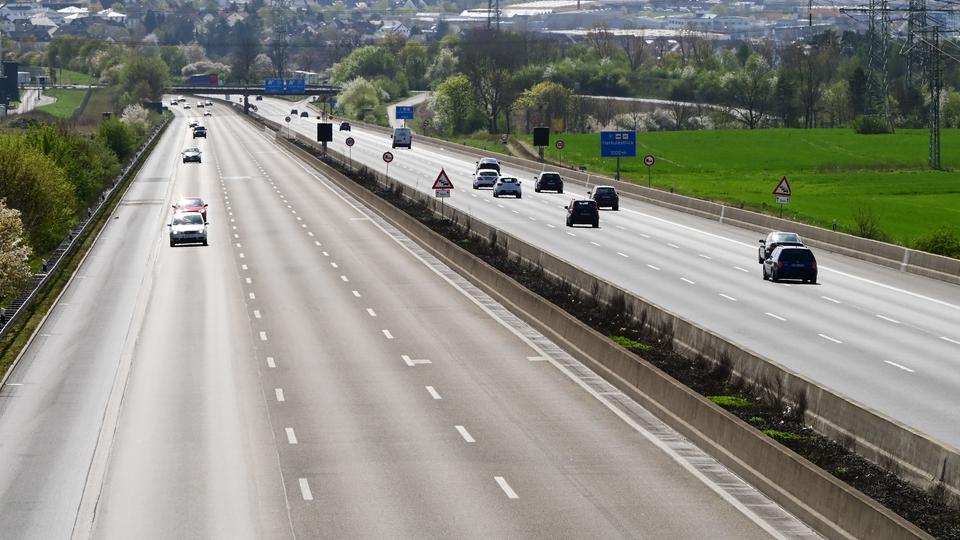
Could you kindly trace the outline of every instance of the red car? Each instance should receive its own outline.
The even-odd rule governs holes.
[[[199,212],[205,221],[207,221],[207,205],[202,198],[198,197],[186,196],[188,197],[182,197],[176,204],[172,205],[175,213],[182,212]]]

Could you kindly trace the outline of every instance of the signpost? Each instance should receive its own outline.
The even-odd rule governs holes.
[[[403,127],[406,127],[406,120],[414,120],[414,106],[395,106],[395,120],[403,120]]]
[[[441,200],[441,220],[443,217],[444,199],[450,197],[450,192],[454,187],[451,181],[445,172],[446,171],[442,168],[435,181],[432,187],[435,192],[435,196]]]
[[[285,122],[287,123],[288,132],[287,133],[287,137],[290,138],[290,133],[291,135],[289,124],[291,122],[291,118],[290,116],[286,116],[285,118]]]
[[[559,157],[560,167],[563,167],[562,162],[562,151],[565,146],[565,142],[561,139],[559,139],[555,142],[555,146],[559,152]]]
[[[264,84],[264,93],[269,94],[284,94],[284,83],[283,79],[267,79]]]
[[[353,137],[347,137],[346,141],[345,139],[345,143],[348,147],[350,168],[351,167],[352,169],[352,147],[355,143],[355,141]]]
[[[601,157],[617,157],[616,174],[616,180],[620,181],[620,157],[636,157],[636,132],[632,131],[603,131],[601,134]]]
[[[646,154],[643,159],[644,164],[648,167],[648,187],[652,187],[652,173],[651,171],[652,167],[655,163],[655,159],[653,155],[649,154]]]
[[[792,192],[789,182],[786,176],[783,176],[778,184],[772,193],[776,197],[776,201],[780,207],[780,218],[783,218],[783,206],[790,203],[790,199]]]
[[[382,158],[386,165],[386,170],[385,174],[389,179],[389,164],[394,160],[394,156],[391,152],[387,151],[383,153]]]

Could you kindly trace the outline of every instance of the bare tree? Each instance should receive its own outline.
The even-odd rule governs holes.
[[[751,129],[757,128],[770,111],[776,79],[773,69],[765,58],[755,53],[749,57],[744,67],[733,73],[726,74],[722,81],[729,114],[744,125]]]
[[[613,45],[612,43],[614,36],[609,30],[608,26],[605,23],[594,26],[586,35],[586,40],[590,43],[598,57],[602,59],[610,57],[613,51]]]
[[[631,70],[635,71],[641,66],[645,57],[645,37],[642,32],[639,34],[628,34],[621,36],[618,41],[627,58]]]

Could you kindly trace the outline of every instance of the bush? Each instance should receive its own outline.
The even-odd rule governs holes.
[[[724,395],[719,396],[708,396],[708,399],[719,406],[728,409],[740,409],[752,407],[754,404],[748,400],[738,396]]]
[[[913,244],[913,248],[918,250],[953,258],[960,258],[960,238],[955,228],[945,225],[927,233],[916,240]]]
[[[872,208],[866,207],[857,208],[854,218],[855,225],[854,234],[861,237],[881,241],[886,241],[890,238],[880,227],[879,217],[875,213]]]
[[[97,128],[96,139],[100,141],[116,155],[120,162],[126,162],[128,158],[132,156],[137,144],[137,138],[134,130],[119,120],[115,119],[108,119],[101,122]]]
[[[0,301],[14,295],[31,277],[29,261],[32,251],[24,236],[24,229],[20,216],[20,212],[15,209],[7,208],[5,200],[0,199]]]
[[[853,122],[854,131],[859,134],[889,134],[894,132],[893,126],[889,120],[881,118],[877,116],[870,116],[860,115],[855,118]]]

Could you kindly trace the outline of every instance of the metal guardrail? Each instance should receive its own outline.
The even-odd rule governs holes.
[[[146,142],[139,150],[135,156],[113,180],[108,188],[103,191],[96,206],[88,208],[87,214],[77,224],[44,262],[42,268],[32,276],[29,282],[21,291],[19,295],[0,311],[0,340],[4,337],[34,300],[39,292],[47,283],[51,276],[55,275],[65,257],[73,252],[85,237],[88,227],[97,220],[104,209],[108,207],[118,190],[122,191],[131,174],[137,170],[171,120],[167,120],[154,130]]]

